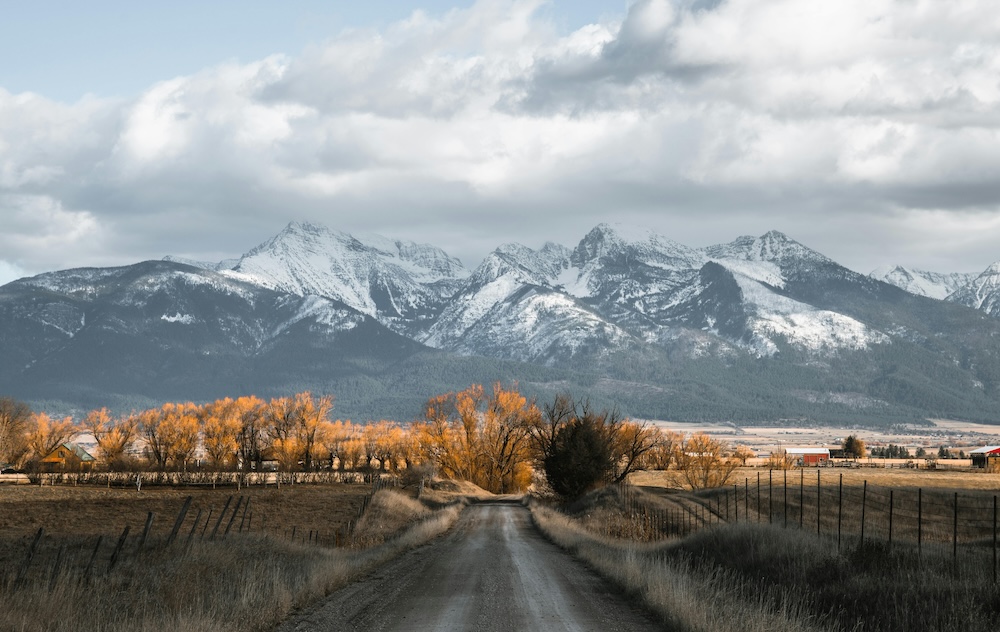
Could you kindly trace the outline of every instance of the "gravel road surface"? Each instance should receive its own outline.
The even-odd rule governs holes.
[[[662,629],[650,617],[624,600],[610,585],[556,546],[543,539],[533,525],[528,510],[516,502],[488,502],[469,506],[453,529],[447,535],[395,559],[308,609],[298,612],[280,626],[277,632],[336,631],[498,631],[502,630],[637,631]]]

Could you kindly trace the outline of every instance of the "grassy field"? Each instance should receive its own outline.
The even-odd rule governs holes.
[[[361,573],[447,530],[459,515],[462,506],[455,495],[436,493],[429,505],[413,499],[414,493],[387,489],[375,493],[360,521],[357,514],[371,486],[334,484],[241,490],[255,516],[249,530],[238,533],[239,517],[229,535],[212,540],[201,536],[210,509],[216,517],[234,490],[203,490],[152,488],[126,490],[62,487],[0,487],[0,630],[77,630],[83,620],[89,629],[111,632],[167,629],[217,631],[270,629],[296,607],[326,595]],[[184,501],[189,495],[194,497],[179,540],[168,546],[165,540]],[[25,574],[20,572],[34,532],[41,525],[47,533]],[[132,529],[119,561],[111,569],[110,558],[119,534],[126,523]],[[349,548],[333,548],[333,532],[346,529],[348,522],[355,522]],[[138,538],[150,510],[157,516],[147,543],[141,547]],[[88,563],[100,535],[104,538],[96,563],[88,574]],[[200,508],[202,515],[192,540],[187,539]]]
[[[956,558],[949,543],[926,542],[919,549],[913,541],[897,539],[890,544],[881,533],[867,533],[863,541],[855,534],[839,542],[835,532],[818,535],[812,530],[751,516],[751,521],[727,522],[719,514],[706,511],[716,507],[720,491],[656,493],[655,488],[614,487],[604,488],[571,505],[559,508],[535,503],[532,508],[536,524],[551,540],[572,552],[661,616],[668,629],[708,631],[745,630],[850,630],[895,631],[924,630],[957,631],[989,627],[1000,613],[988,541],[962,542]],[[658,510],[684,514],[683,522],[694,530],[677,535],[649,517]],[[689,520],[708,515],[709,520]],[[967,490],[968,494],[989,492]]]

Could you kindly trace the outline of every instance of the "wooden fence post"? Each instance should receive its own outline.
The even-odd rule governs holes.
[[[89,583],[94,563],[97,557],[101,545],[103,541],[103,535],[100,535],[92,552],[92,554],[86,567],[83,576],[84,583]]]
[[[894,497],[894,490],[890,489],[889,517],[888,545],[891,550],[892,544],[893,529]]]
[[[838,506],[838,512],[837,531],[838,553],[841,549],[842,524],[843,510],[843,475],[841,472],[839,479]]]
[[[738,484],[734,484],[734,522],[739,523],[738,502]]]
[[[208,527],[211,522],[212,515],[214,511],[214,508],[210,508],[208,515],[200,536],[203,540],[204,538]]]
[[[233,499],[233,496],[229,496],[218,518],[212,533],[209,540],[214,540],[216,536],[221,525],[221,523],[230,504]]]
[[[53,564],[48,590],[49,594],[54,591],[58,577],[60,573],[66,548],[66,544],[64,543],[60,545],[54,564]]]
[[[237,504],[234,509],[226,528],[224,532],[224,536],[228,534],[235,520],[244,499],[245,498],[241,495],[238,500]]]
[[[958,492],[954,492],[954,509],[953,516],[954,514],[953,539],[953,561],[954,569],[957,574],[957,546],[958,524]]]
[[[44,528],[40,527],[37,532],[30,546],[26,557],[15,579],[15,589],[21,585],[25,578],[34,556],[38,545],[44,534]]]
[[[800,529],[804,529],[804,469],[800,469]]]
[[[859,548],[864,545],[865,527],[866,506],[867,490],[867,480],[864,480],[861,513],[861,521],[860,528],[861,530],[860,535]]]
[[[787,469],[783,469],[783,528],[787,528],[788,522],[788,494]]]
[[[200,519],[202,515],[203,511],[200,507],[193,522],[187,540],[187,542],[189,545],[193,538],[197,528],[200,523]]]
[[[761,509],[761,481],[760,472],[757,472],[757,485],[756,508],[758,518],[757,522],[762,522]]]
[[[139,541],[137,551],[141,552],[144,546],[152,525],[154,517],[154,513],[149,510],[147,517],[144,528],[143,532]]]
[[[193,500],[193,496],[188,496],[185,501],[176,519],[173,527],[167,541],[168,546],[174,541],[186,516],[188,510]]]
[[[768,485],[769,497],[768,505],[769,513],[769,524],[773,523],[773,470],[769,469]]]
[[[821,486],[821,470],[817,468],[817,532],[817,536],[821,536],[821,495],[822,491]]]
[[[248,496],[246,501],[241,519],[239,530],[239,534],[243,532],[244,521],[245,522],[250,504],[251,498]]]
[[[109,562],[109,572],[113,569],[117,562],[122,549],[124,547],[130,528],[128,525],[126,525],[119,539],[115,549]]]

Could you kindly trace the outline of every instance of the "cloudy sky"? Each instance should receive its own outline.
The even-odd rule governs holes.
[[[439,245],[471,266],[503,241],[576,243],[591,227],[606,220],[642,225],[693,247],[777,229],[862,273],[891,262],[940,271],[979,271],[1000,258],[1000,16],[992,0],[587,0],[445,0],[332,3],[318,0],[139,3],[124,0],[0,2],[0,283],[28,274],[69,267],[124,264],[171,254],[209,260],[238,256],[295,220],[313,221],[348,232],[370,232]]]

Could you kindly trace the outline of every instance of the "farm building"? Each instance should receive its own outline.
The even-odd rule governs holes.
[[[40,461],[43,470],[52,472],[65,471],[79,471],[89,469],[95,464],[96,459],[83,448],[77,444],[68,442],[60,445]]]
[[[829,464],[830,460],[830,450],[827,448],[804,447],[806,448],[786,448],[784,453],[789,457],[798,465],[805,466],[816,466]]]
[[[969,452],[973,467],[986,468],[995,459],[1000,459],[1000,446],[985,446],[976,449]]]

